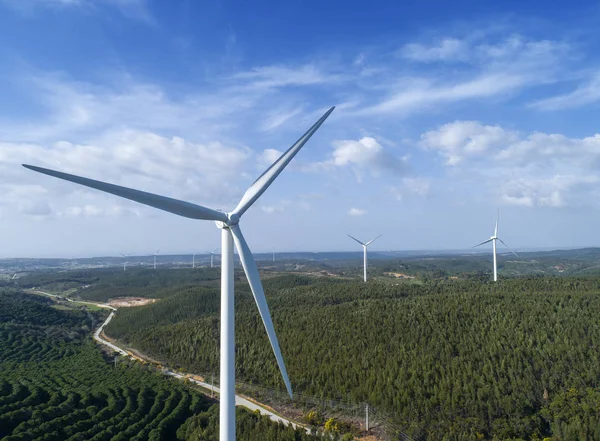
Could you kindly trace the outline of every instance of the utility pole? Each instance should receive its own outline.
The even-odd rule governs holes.
[[[114,366],[116,370],[117,367],[117,361],[118,355],[115,355],[114,362]]]
[[[369,425],[369,406],[367,402],[365,405],[365,413],[366,419],[365,417],[366,423],[365,421],[366,431],[368,432],[370,428]]]
[[[214,373],[211,377],[211,398],[213,398],[214,388]]]

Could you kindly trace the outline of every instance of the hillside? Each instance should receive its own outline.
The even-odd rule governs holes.
[[[108,358],[90,338],[91,329],[105,314],[73,309],[45,298],[27,294],[11,289],[0,289],[0,441],[33,440],[51,441],[100,440],[127,441],[158,440],[205,441],[217,439],[219,412],[217,403],[187,386],[128,360]],[[266,418],[238,408],[238,440],[313,440],[320,439],[273,423]]]
[[[552,436],[557,440],[594,439],[600,427],[598,382],[600,378],[600,323],[600,284],[597,278],[541,278],[505,280],[496,284],[473,281],[427,281],[421,284],[360,283],[333,279],[286,276],[267,280],[265,286],[270,308],[293,386],[297,392],[369,403],[393,413],[406,431],[429,440],[522,439],[532,440]],[[218,372],[218,290],[201,287],[181,290],[155,304],[121,311],[107,329],[107,334],[126,342],[157,359],[203,374]],[[281,388],[280,375],[247,286],[241,282],[236,290],[237,373],[242,381]]]

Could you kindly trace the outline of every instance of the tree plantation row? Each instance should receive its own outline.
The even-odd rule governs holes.
[[[135,441],[150,440],[215,440],[218,435],[218,403],[172,379],[163,376],[128,360],[120,360],[115,365],[112,358],[108,359],[90,338],[91,330],[101,323],[106,313],[59,308],[48,299],[23,293],[14,289],[0,288],[0,441],[30,440],[60,441],[91,440]],[[265,417],[238,409],[238,440],[311,440],[322,439],[273,423]]]

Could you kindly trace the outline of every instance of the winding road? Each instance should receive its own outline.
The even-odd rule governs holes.
[[[69,298],[37,290],[28,291],[35,294],[41,294],[62,300],[66,300],[73,303],[86,304],[111,310],[110,314],[98,329],[94,332],[93,337],[97,342],[110,348],[120,354],[126,356],[132,356],[128,352],[103,338],[101,335],[105,326],[111,321],[117,311],[113,306],[103,303],[76,301]],[[310,429],[287,419],[260,405],[236,394],[235,399],[236,406],[242,406],[252,411],[258,411],[263,415],[267,415],[273,422],[281,422],[287,425],[289,424],[293,427],[303,429],[310,434]],[[217,394],[220,394],[220,389],[210,384],[195,379],[190,376],[194,374],[175,372],[165,366],[162,370],[164,374],[178,379],[182,381],[188,380],[200,386]]]

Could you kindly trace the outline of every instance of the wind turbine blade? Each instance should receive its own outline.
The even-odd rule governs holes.
[[[365,246],[368,246],[369,245],[383,235],[381,234],[379,235],[375,238],[365,244]]]
[[[512,253],[517,257],[519,258],[519,255],[510,248],[499,238],[497,239]]]
[[[246,242],[238,225],[233,225],[230,228],[247,278],[252,291],[270,342],[290,398],[293,398],[291,385],[280,349],[269,311],[261,281],[260,276],[251,252]]]
[[[492,241],[494,239],[489,239],[485,241],[478,244],[472,247],[474,248],[482,245]]]
[[[160,249],[158,249],[155,253],[157,256],[160,251]]]
[[[123,257],[127,257],[128,256],[123,253],[120,253]]]
[[[363,246],[365,246],[365,244],[352,236],[348,234],[347,234],[350,238],[354,240]]]
[[[214,248],[216,249],[212,252],[214,253],[220,249],[218,248]]]
[[[103,182],[74,175],[34,166],[23,164],[24,167],[37,172],[72,182],[99,190],[156,208],[182,216],[194,219],[221,221],[226,222],[227,218],[226,214],[195,204],[171,198],[129,188]]]
[[[283,170],[298,152],[317,130],[332,112],[335,107],[332,107],[303,135],[264,172],[248,189],[232,213],[242,216],[247,209],[260,197]]]
[[[498,232],[499,216],[499,208],[497,211],[497,218],[495,227],[494,236],[496,237],[498,236]]]

